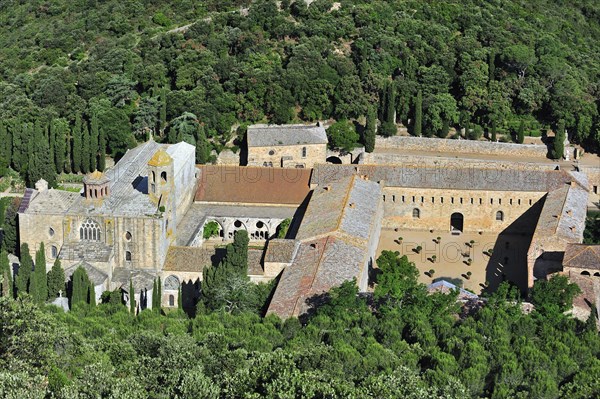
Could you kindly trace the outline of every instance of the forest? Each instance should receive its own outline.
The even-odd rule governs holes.
[[[67,313],[57,306],[40,304],[39,281],[33,272],[30,285],[31,295],[8,296],[4,284],[0,299],[0,397],[9,399],[58,398],[401,398],[413,399],[440,398],[488,398],[587,399],[600,396],[600,340],[593,315],[584,323],[565,313],[580,289],[561,275],[535,285],[530,298],[535,308],[530,314],[522,309],[518,289],[505,283],[482,304],[461,307],[456,301],[457,293],[428,295],[425,285],[417,282],[418,270],[407,258],[386,250],[377,261],[380,271],[374,293],[360,296],[353,280],[314,300],[324,304],[305,317],[282,320],[272,315],[262,317],[261,311],[201,301],[193,318],[178,310],[155,310],[131,311],[112,293],[105,293],[101,304],[86,303],[85,292],[85,271],[73,276],[72,310]],[[60,265],[48,273],[47,288],[57,287],[51,274],[60,269]]]
[[[245,125],[257,122],[280,123],[323,120],[368,122],[379,119],[379,134],[393,135],[401,123],[413,134],[444,137],[453,129],[466,129],[467,137],[522,141],[524,135],[539,136],[551,128],[596,153],[600,143],[598,104],[599,94],[600,4],[591,0],[557,1],[414,1],[316,0],[308,6],[304,1],[244,0],[175,1],[145,0],[34,0],[28,1],[0,0],[0,175],[15,169],[30,186],[41,176],[54,186],[57,174],[86,172],[105,168],[105,154],[116,158],[149,135],[162,142],[185,140],[197,146],[198,163],[211,162],[211,151],[220,152],[226,145],[235,151],[241,145]],[[359,137],[369,151],[373,137]]]

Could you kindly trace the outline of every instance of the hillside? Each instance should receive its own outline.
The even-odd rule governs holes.
[[[274,1],[203,1],[40,1],[4,1],[0,1],[0,124],[2,166],[12,166],[31,182],[40,175],[53,182],[52,171],[83,172],[100,167],[105,151],[116,156],[150,134],[164,141],[186,140],[199,145],[198,162],[207,162],[210,145],[219,151],[231,136],[231,127],[260,121],[279,123],[363,117],[373,106],[384,124],[381,133],[393,134],[390,122],[404,123],[412,131],[416,106],[422,110],[422,128],[424,135],[445,135],[451,126],[516,135],[519,129],[536,136],[547,128],[566,127],[571,140],[593,150],[599,147],[598,118],[600,38],[600,5],[592,1],[404,1],[316,1],[308,7],[302,2],[283,1],[279,10]],[[52,151],[54,167],[32,155]],[[28,145],[29,137],[47,137],[47,144]]]

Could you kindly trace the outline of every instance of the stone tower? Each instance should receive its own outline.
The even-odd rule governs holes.
[[[88,199],[102,199],[108,196],[109,194],[110,179],[103,173],[97,170],[85,176],[83,180],[85,197]]]
[[[174,226],[169,224],[174,221],[175,203],[174,167],[172,157],[161,147],[148,162],[148,193],[151,200],[157,207],[157,211],[164,215],[165,225],[165,229],[167,236],[171,234]]]

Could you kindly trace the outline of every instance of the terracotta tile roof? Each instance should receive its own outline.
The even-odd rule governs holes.
[[[298,240],[286,239],[273,239],[268,242],[268,246],[265,252],[265,262],[286,263],[291,263],[296,252],[299,244]]]
[[[175,246],[169,247],[163,270],[165,272],[183,272],[202,273],[205,268],[211,266],[216,266],[225,256],[226,252],[225,248],[207,249],[199,247]],[[258,249],[248,249],[248,275],[263,275],[263,270],[261,262],[263,251]]]
[[[574,244],[568,244],[566,248],[563,260],[563,267],[600,270],[600,245]]]
[[[312,170],[305,169],[247,167],[217,165],[199,165],[200,175],[199,184],[194,201],[203,202],[221,202],[300,205],[306,198],[310,190],[310,178]]]

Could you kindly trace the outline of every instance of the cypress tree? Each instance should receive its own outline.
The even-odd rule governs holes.
[[[16,280],[17,295],[18,294],[20,295],[28,292],[30,284],[31,275],[33,267],[33,260],[29,252],[29,248],[27,243],[23,243],[20,249],[21,259]]]
[[[422,92],[420,89],[417,94],[416,100],[415,103],[415,119],[413,132],[414,136],[420,137],[422,134]]]
[[[65,157],[67,153],[66,149],[67,147],[67,138],[68,124],[66,120],[62,118],[58,119],[53,119],[51,126],[51,136],[54,137],[54,158],[55,166],[57,173],[62,173],[65,169]]]
[[[496,142],[497,140],[497,132],[496,121],[494,120],[492,121],[491,130],[491,140],[492,142]]]
[[[136,304],[135,297],[135,293],[132,281],[130,278],[129,291],[129,298],[130,312],[133,314],[135,314]]]
[[[517,132],[517,141],[520,145],[521,144],[524,142],[524,123],[521,119]]]
[[[158,277],[157,288],[158,293],[157,300],[157,309],[159,313],[161,312],[162,302],[162,284],[161,279],[162,278]]]
[[[97,169],[97,161],[99,145],[99,133],[98,120],[96,114],[94,113],[91,119],[90,144],[90,171],[93,171]]]
[[[160,136],[162,137],[164,136],[164,132],[166,128],[167,112],[167,102],[166,98],[167,92],[166,88],[163,87],[161,91],[160,100],[161,98],[160,113]]]
[[[77,304],[82,303],[88,303],[89,299],[90,284],[88,275],[84,268],[80,266],[75,271],[71,277],[72,282],[71,301],[71,307]]]
[[[81,116],[77,114],[74,126],[72,132],[72,169],[74,173],[78,173],[81,171],[82,157],[82,133],[81,129],[82,127]]]
[[[89,281],[88,290],[87,301],[90,305],[95,307],[96,305],[96,301],[95,288],[93,284],[88,280]]]
[[[376,129],[377,119],[375,110],[373,106],[368,107],[364,138],[365,151],[369,153],[373,152],[375,147],[376,135]]]
[[[97,167],[98,170],[103,171],[105,170],[106,154],[106,137],[104,129],[100,128],[99,131],[99,155]]]
[[[393,81],[388,83],[387,91],[388,93],[387,97],[386,112],[386,123],[395,125],[396,107],[395,90],[394,86]]]
[[[18,210],[20,203],[20,199],[14,197],[8,206],[5,213],[4,233],[2,239],[2,249],[10,253],[17,255],[18,253],[18,237],[17,239],[18,231],[18,219]]]
[[[65,274],[60,261],[57,257],[52,268],[47,274],[48,294],[48,299],[53,300],[59,296],[60,291],[65,291]]]
[[[494,81],[495,75],[495,62],[496,56],[495,49],[491,48],[488,57],[488,84],[493,81]]]
[[[56,176],[57,171],[55,165],[55,139],[52,128],[52,122],[45,124],[44,129],[44,139],[45,137],[44,148],[48,148],[48,152],[46,153],[46,157],[44,157],[44,162],[48,167],[44,174],[49,175],[52,171],[52,176]]]
[[[208,162],[209,155],[208,142],[205,135],[204,126],[201,124],[199,124],[197,129],[196,148],[196,162],[199,164],[204,164]]]
[[[6,173],[6,169],[11,165],[12,140],[10,136],[10,132],[5,123],[0,119],[0,169],[2,170],[2,174]]]
[[[13,284],[12,279],[11,266],[8,257],[8,253],[3,250],[0,253],[0,296],[13,298]]]
[[[81,162],[81,166],[80,168],[83,173],[86,173],[90,172],[90,160],[91,156],[90,141],[90,136],[88,127],[86,122],[84,122],[82,132],[82,139]]]
[[[152,310],[156,312],[159,312],[158,298],[159,292],[158,294],[157,282],[155,278],[153,281],[152,301]]]
[[[13,167],[16,171],[21,172],[24,168],[26,164],[27,158],[27,141],[25,137],[24,139],[25,124],[18,119],[14,120],[10,128],[12,135],[12,154],[13,152],[12,163]]]
[[[183,310],[182,291],[182,290],[181,286],[179,286],[178,291],[178,308],[181,310]]]
[[[566,134],[565,129],[565,122],[561,119],[558,124],[557,129],[555,136],[553,145],[554,149],[553,154],[553,158],[557,160],[562,159],[564,155],[564,143]]]
[[[37,303],[44,303],[48,297],[48,288],[46,272],[46,268],[45,247],[43,241],[36,253],[35,266],[33,274],[31,278],[30,291],[34,301]]]

